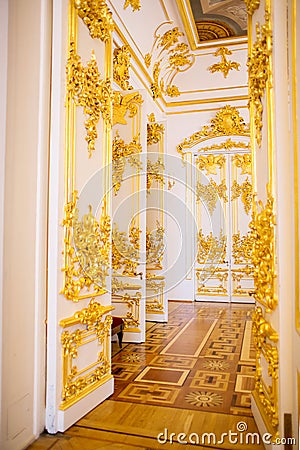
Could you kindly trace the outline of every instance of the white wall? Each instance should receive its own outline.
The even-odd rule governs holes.
[[[32,0],[28,3],[21,0],[11,0],[1,3],[1,20],[5,20],[5,7],[8,3],[8,21],[1,30],[7,25],[8,33],[7,86],[1,81],[1,89],[7,97],[5,149],[4,234],[3,315],[2,382],[2,394],[1,417],[2,421],[1,450],[22,449],[37,437],[44,427],[44,401],[46,276],[47,179],[50,71],[50,52],[51,2],[47,0]],[[6,119],[0,121],[3,128]],[[6,104],[1,99],[1,108]]]

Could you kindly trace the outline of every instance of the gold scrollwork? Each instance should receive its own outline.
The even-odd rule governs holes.
[[[208,176],[209,175],[216,175],[217,173],[217,167],[218,165],[220,169],[225,166],[224,165],[226,160],[224,155],[209,155],[205,156],[201,155],[197,157],[196,161],[197,167],[201,170],[206,170]]]
[[[130,60],[131,56],[128,45],[124,45],[121,47],[114,49],[113,66],[113,77],[115,82],[124,90],[128,90],[134,88],[129,84],[130,74],[129,76]]]
[[[130,276],[137,276],[136,269],[139,264],[140,240],[140,236],[141,230],[137,227],[133,221],[129,229],[129,234],[128,238],[125,232],[120,232],[116,223],[114,226],[112,232],[112,268],[116,271],[123,267],[122,274]]]
[[[270,59],[272,51],[272,34],[270,17],[270,13],[266,9],[265,18],[265,24],[261,26],[257,23],[256,26],[256,40],[251,49],[247,64],[249,77],[249,87],[250,105],[253,105],[254,114],[255,137],[259,147],[261,146],[262,134],[262,129],[263,125],[262,121],[263,109],[263,105],[262,101],[267,84],[270,80],[271,76],[271,72]]]
[[[65,273],[63,290],[60,292],[68,299],[77,302],[83,298],[95,297],[104,293],[106,284],[106,278],[108,274],[110,243],[110,219],[105,212],[106,206],[104,205],[99,223],[93,215],[91,207],[89,207],[89,213],[84,216],[80,221],[78,217],[77,200],[77,192],[73,192],[73,200],[65,205],[65,217],[63,223],[65,227],[65,267],[61,270]],[[94,290],[90,293],[92,286]]]
[[[137,290],[141,289],[141,285],[136,285],[128,283],[124,283],[121,281],[115,276],[112,277],[111,290],[113,295],[117,293],[118,292],[123,292],[127,290]]]
[[[247,263],[251,263],[252,259],[253,241],[253,236],[249,233],[243,236],[240,235],[240,231],[238,231],[238,233],[232,235],[232,254],[234,261],[235,264]]]
[[[198,233],[197,244],[198,249],[197,256],[197,260],[199,264],[203,264],[211,262],[215,264],[218,263],[223,263],[226,255],[227,239],[225,235],[221,232],[219,237],[213,235],[211,231],[208,235],[204,235],[201,228]]]
[[[165,231],[158,221],[156,223],[156,229],[150,231],[146,229],[146,262],[148,265],[154,263],[157,269],[162,269],[162,261],[164,254],[165,247],[164,240],[164,233]]]
[[[143,98],[139,92],[132,92],[123,96],[120,91],[115,91],[113,99],[113,125],[118,123],[123,125],[127,125],[127,121],[125,117],[128,112],[129,118],[132,118],[137,115],[140,106],[143,102]]]
[[[233,156],[232,157],[232,161],[235,166],[242,169],[241,174],[247,174],[251,175],[252,174],[251,165],[251,155],[250,153],[246,153],[244,154],[237,154]]]
[[[177,145],[177,150],[183,157],[184,153],[184,149],[193,147],[202,141],[213,137],[235,135],[249,136],[249,125],[246,124],[236,108],[229,105],[226,105],[217,113],[215,117],[211,119],[210,125],[203,126],[201,130],[195,133],[188,138],[185,138],[183,142]],[[236,145],[231,143],[234,142],[228,140],[228,145],[231,148]],[[226,148],[225,144],[221,144],[222,148]]]
[[[126,314],[121,316],[124,321],[124,331],[130,331],[130,329],[138,327],[140,324],[140,303],[142,295],[140,292],[136,292],[135,295],[131,296],[127,293],[123,296],[115,295],[112,299],[114,304],[118,303],[126,306],[127,310]]]
[[[160,142],[163,137],[165,130],[164,124],[160,124],[155,121],[155,117],[153,113],[152,113],[148,115],[147,132],[147,144],[150,145]]]
[[[227,187],[224,178],[219,185],[215,181],[211,179],[210,180],[209,184],[205,185],[198,181],[196,185],[196,198],[197,202],[202,200],[207,207],[211,216],[216,208],[217,203],[220,198],[223,199],[224,203],[228,202],[227,191]]]
[[[66,69],[67,71],[67,94],[74,102],[76,106],[82,106],[85,114],[90,117],[84,122],[87,133],[86,138],[88,145],[88,153],[90,158],[95,150],[95,142],[98,136],[97,127],[101,114],[107,126],[111,127],[111,104],[113,92],[111,88],[111,84],[109,79],[101,79],[100,73],[98,69],[94,52],[92,50],[91,60],[87,63],[87,67],[83,66],[80,56],[76,54],[74,42],[70,43],[70,51]]]
[[[179,40],[183,34],[177,27],[168,30],[162,35],[157,33],[160,27],[166,24],[162,23],[156,30],[154,36],[154,41],[151,52],[146,54],[144,59],[147,69],[152,65],[152,82],[151,87],[153,99],[155,99],[164,95],[172,97],[179,96],[180,94],[178,87],[176,85],[172,84],[175,77],[179,72],[183,72],[189,69],[194,63],[195,59],[195,55],[191,54],[187,45]],[[152,63],[155,58],[156,62]]]
[[[238,199],[240,195],[243,203],[246,214],[250,214],[249,213],[251,209],[253,197],[252,185],[247,176],[247,178],[240,186],[236,180],[234,180],[231,189],[231,199],[233,200]]]
[[[129,5],[131,6],[133,11],[135,11],[140,10],[141,6],[140,0],[125,0],[124,7],[122,8],[126,9]]]
[[[244,0],[247,9],[247,13],[251,16],[253,15],[254,11],[258,9],[260,4],[260,0]]]
[[[229,71],[235,69],[235,70],[239,70],[240,65],[241,64],[236,62],[227,60],[226,55],[231,55],[232,51],[225,47],[220,47],[214,54],[214,56],[220,56],[221,58],[221,62],[211,65],[208,69],[211,73],[218,72],[222,72],[225,79],[228,75]]]
[[[108,41],[111,36],[112,31],[114,30],[114,26],[111,12],[107,6],[105,0],[93,1],[95,0],[74,0],[74,4],[78,12],[79,17],[80,17],[88,28],[92,38],[96,39],[98,38],[104,42]]]
[[[165,168],[164,164],[160,156],[156,162],[152,162],[151,160],[147,159],[147,178],[146,185],[148,194],[149,193],[152,186],[153,181],[156,181],[163,187],[165,183],[164,176],[163,171],[164,173]]]
[[[203,268],[196,271],[197,285],[197,294],[200,295],[228,295],[227,287],[228,273],[228,269],[217,269],[214,265],[214,267]],[[207,280],[213,280],[221,283],[210,286],[206,285]]]
[[[110,378],[111,378],[109,354],[108,350],[109,346],[110,327],[112,322],[112,317],[106,314],[114,309],[112,306],[103,306],[92,299],[87,308],[77,312],[71,317],[60,321],[60,326],[66,328],[78,324],[86,326],[86,328],[78,328],[73,332],[63,331],[61,335],[61,341],[63,353],[63,381],[62,402],[59,409],[65,410],[90,392],[98,387]],[[99,352],[96,360],[88,366],[80,370],[73,363],[78,356],[79,347],[88,344],[93,341],[97,341],[99,346]],[[102,320],[105,314],[106,318]]]
[[[142,147],[139,141],[139,136],[133,138],[133,140],[129,144],[125,144],[124,140],[120,138],[119,134],[117,132],[112,144],[112,184],[115,196],[117,194],[120,188],[123,180],[123,176],[125,169],[126,163],[128,163],[139,172],[142,168],[142,164],[139,158],[138,154],[142,152]]]
[[[275,217],[273,209],[274,200],[269,191],[265,207],[261,201],[257,202],[260,210],[258,212],[256,205],[253,209],[252,220],[249,225],[253,242],[252,259],[252,263],[254,270],[255,300],[267,308],[266,312],[270,312],[275,309],[278,301],[276,294],[275,279],[276,281],[275,264]]]

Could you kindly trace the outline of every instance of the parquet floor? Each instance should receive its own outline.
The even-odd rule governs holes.
[[[115,392],[111,397],[93,410],[63,434],[52,436],[44,435],[29,448],[33,450],[51,449],[56,450],[133,449],[182,448],[180,441],[188,441],[184,448],[242,450],[251,449],[256,450],[263,449],[250,408],[250,392],[253,387],[254,363],[254,354],[251,336],[251,314],[253,305],[237,305],[170,302],[169,319],[168,323],[147,323],[146,343],[140,344],[124,344],[122,351],[113,343],[112,369],[115,379]],[[253,443],[249,433],[256,433]],[[248,433],[250,441],[246,443]]]

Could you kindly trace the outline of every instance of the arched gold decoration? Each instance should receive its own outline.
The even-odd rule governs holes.
[[[228,25],[223,22],[203,20],[204,21],[196,21],[195,23],[196,27],[199,37],[200,42],[206,41],[226,38],[230,37],[235,36],[234,32]]]
[[[130,60],[131,56],[128,45],[124,45],[121,47],[114,49],[113,58],[113,77],[115,82],[124,90],[128,90],[133,88],[129,85],[130,74],[129,76]]]
[[[210,125],[203,126],[201,130],[191,135],[189,138],[185,138],[183,142],[177,145],[177,150],[183,157],[184,153],[184,149],[189,149],[203,141],[220,136],[238,135],[243,136],[249,136],[249,125],[246,124],[236,108],[229,105],[227,105],[217,112],[215,117],[211,119]],[[228,142],[228,145],[234,146],[232,143]],[[222,148],[225,148],[225,144],[222,144]]]

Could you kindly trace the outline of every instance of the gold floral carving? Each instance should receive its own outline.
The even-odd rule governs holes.
[[[127,292],[124,296],[116,295],[112,298],[114,304],[118,303],[124,305],[126,305],[127,311],[125,315],[121,316],[124,321],[124,330],[136,329],[134,331],[141,331],[135,328],[140,325],[140,302],[142,296],[140,292],[136,292],[135,295],[130,296]]]
[[[183,157],[184,153],[184,149],[190,148],[205,140],[220,136],[238,135],[249,136],[249,125],[246,124],[236,108],[229,105],[227,105],[217,112],[215,117],[211,119],[210,125],[203,126],[201,130],[195,133],[188,138],[185,138],[184,141],[177,146],[177,150]],[[237,144],[233,144],[231,140],[227,140],[227,145],[230,149]],[[219,144],[226,149],[225,144]]]
[[[230,138],[225,141],[225,142],[218,144],[213,144],[209,146],[203,147],[198,151],[204,152],[216,150],[231,150],[234,148],[250,149],[250,145],[249,143],[241,142],[235,142]]]
[[[184,34],[176,27],[168,30],[163,34],[161,35],[157,33],[158,29],[166,23],[164,23],[159,26],[154,35],[154,41],[151,52],[146,54],[144,59],[147,68],[152,68],[152,82],[151,87],[153,99],[155,99],[164,95],[175,97],[180,95],[178,87],[172,83],[178,72],[183,72],[189,69],[194,64],[195,56],[189,52],[187,44],[179,42],[182,35]]]
[[[196,273],[197,283],[197,295],[206,295],[210,296],[221,295],[228,295],[227,285],[228,277],[228,269],[220,269],[213,265],[212,267],[197,269]],[[207,280],[215,280],[220,283],[212,286],[206,285]]]
[[[219,237],[213,235],[211,231],[208,235],[204,235],[201,228],[198,233],[197,244],[198,251],[197,254],[197,260],[199,264],[204,264],[208,262],[217,263],[223,263],[226,255],[227,240],[225,235],[221,232]]]
[[[136,269],[139,264],[140,244],[140,236],[141,230],[137,227],[136,227],[134,221],[130,226],[128,238],[125,232],[119,232],[118,227],[115,223],[112,232],[112,267],[114,271],[122,270],[123,275],[133,276],[137,276]]]
[[[240,186],[236,180],[234,180],[231,189],[231,199],[234,200],[238,198],[241,196],[242,203],[243,203],[246,214],[250,214],[249,213],[251,209],[253,197],[252,185],[249,181],[248,176],[247,178]]]
[[[224,165],[226,160],[224,155],[209,155],[205,156],[201,155],[197,157],[196,161],[197,167],[201,170],[206,170],[207,175],[216,175],[217,173],[217,167],[218,165],[220,169],[225,166]]]
[[[250,153],[247,153],[243,154],[237,154],[233,156],[232,157],[232,161],[235,166],[242,169],[241,174],[247,174],[251,175],[252,174],[251,163],[251,155]]]
[[[208,69],[211,73],[218,72],[222,72],[225,79],[228,75],[229,71],[235,69],[235,70],[239,70],[240,65],[241,64],[233,61],[229,61],[226,57],[226,55],[231,55],[232,51],[225,47],[220,47],[214,54],[214,56],[220,56],[221,58],[221,62],[211,65]]]
[[[112,377],[109,355],[109,340],[112,317],[106,314],[115,308],[111,306],[103,306],[92,299],[87,308],[76,312],[73,316],[60,321],[59,325],[64,328],[76,325],[82,325],[82,328],[78,328],[71,332],[66,330],[61,333],[61,340],[63,355],[63,379],[62,402],[59,408],[63,410],[71,406],[90,392],[98,387]],[[97,341],[99,348],[96,360],[88,366],[80,369],[74,364],[81,347],[88,344],[93,341]]]
[[[162,269],[162,261],[164,254],[165,247],[164,240],[164,234],[165,230],[157,220],[155,229],[150,231],[146,229],[146,262],[149,266],[149,264],[155,264],[155,268]]]
[[[130,74],[129,76],[130,60],[131,56],[128,45],[125,45],[119,48],[115,48],[113,56],[113,77],[115,82],[124,90],[128,90],[133,88],[129,85]]]
[[[100,221],[99,223],[93,215],[91,207],[89,207],[89,213],[83,216],[82,220],[79,221],[77,205],[77,192],[73,192],[73,200],[65,205],[65,217],[63,223],[65,227],[65,267],[61,270],[65,273],[64,280],[64,286],[61,292],[67,300],[71,300],[77,302],[84,298],[94,297],[103,293],[106,285],[106,277],[108,276],[110,243],[110,218],[105,214],[106,205],[103,206]]]
[[[129,5],[131,6],[133,11],[135,11],[140,10],[141,6],[140,0],[125,0],[124,7],[125,10]]]
[[[134,92],[124,95],[115,90],[113,100],[113,125],[118,123],[123,125],[127,125],[127,121],[125,117],[128,112],[129,119],[136,116],[139,110],[140,106],[143,102],[143,99],[140,93]]]
[[[164,124],[160,124],[155,121],[155,117],[153,113],[148,115],[147,132],[147,144],[150,145],[160,142],[163,137],[165,130]]]
[[[269,192],[265,207],[261,201],[258,202],[259,211],[257,210],[257,206],[253,207],[252,220],[249,225],[253,241],[252,260],[252,264],[254,268],[254,276],[255,294],[254,294],[256,301],[265,306],[267,312],[273,311],[276,307],[278,300],[277,300],[275,284],[276,277],[275,268],[275,218],[273,210],[274,200]]]
[[[249,78],[248,76],[250,103],[254,110],[254,115],[255,137],[258,145],[261,146],[262,136],[262,129],[263,125],[262,121],[263,109],[263,98],[268,81],[271,82],[271,64],[270,59],[272,51],[272,34],[270,18],[270,14],[266,9],[265,18],[265,24],[261,27],[257,22],[256,27],[256,40],[253,45],[247,62]]]
[[[247,12],[251,17],[253,13],[254,13],[254,11],[258,9],[260,4],[260,0],[244,0],[245,4],[246,4]]]
[[[232,291],[233,295],[240,296],[249,296],[252,290],[250,287],[242,287],[240,282],[242,281],[240,280],[252,280],[253,278],[253,269],[251,266],[247,265],[245,267],[238,269],[232,269],[231,274],[233,283],[232,284]]]
[[[235,264],[247,263],[251,263],[252,261],[253,240],[253,236],[249,233],[243,236],[240,235],[240,231],[237,233],[232,235],[232,255],[234,259]]]
[[[139,172],[142,168],[142,164],[139,158],[138,154],[142,151],[142,147],[139,141],[139,137],[134,137],[132,141],[128,144],[125,144],[124,140],[120,138],[118,132],[113,140],[112,147],[112,184],[115,196],[117,194],[121,186],[126,165],[128,163]]]
[[[88,28],[92,38],[96,39],[98,38],[104,42],[108,41],[111,36],[112,31],[114,30],[114,26],[111,12],[107,6],[105,0],[93,1],[95,0],[74,0],[74,3],[80,17]]]
[[[149,193],[152,186],[153,181],[157,181],[161,186],[162,188],[165,183],[164,176],[165,165],[160,157],[156,162],[152,162],[152,161],[148,159],[147,162],[147,183],[146,181],[147,188],[147,192]]]
[[[228,202],[227,191],[227,187],[224,178],[219,185],[215,181],[211,179],[210,180],[209,184],[203,184],[198,181],[196,187],[196,200],[201,202],[201,199],[208,209],[210,214],[212,215],[216,207],[217,203],[219,199],[223,199],[224,203]]]
[[[117,293],[118,292],[123,292],[126,290],[137,290],[141,289],[141,285],[136,285],[128,283],[124,283],[117,278],[119,277],[114,276],[112,277],[111,290],[113,295]]]
[[[76,54],[75,49],[74,42],[70,46],[70,51],[66,69],[67,71],[67,94],[74,102],[76,106],[83,106],[84,114],[90,117],[85,121],[85,126],[87,133],[86,140],[88,144],[88,152],[90,158],[95,150],[95,142],[98,136],[97,127],[101,114],[107,126],[111,127],[111,112],[112,92],[110,79],[102,80],[98,68],[94,52],[92,52],[91,59],[87,64],[87,68],[83,66],[80,56]]]
[[[252,317],[253,325],[253,329],[254,343],[256,351],[256,363],[255,386],[254,397],[258,399],[261,404],[266,415],[270,421],[271,425],[276,432],[279,423],[278,418],[278,363],[279,363],[277,346],[275,345],[278,341],[278,335],[269,322],[265,319],[262,308],[259,305],[255,310]],[[271,384],[266,385],[263,379],[261,364],[261,360],[263,357],[266,361],[268,366],[268,374],[271,380]]]

